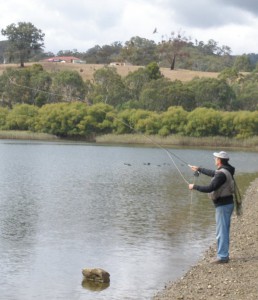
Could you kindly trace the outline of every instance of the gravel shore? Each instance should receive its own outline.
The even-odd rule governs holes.
[[[258,206],[258,177],[248,188],[243,198],[243,215],[240,217],[236,217],[235,212],[232,219],[230,249],[230,260],[228,264],[216,265],[210,263],[213,258],[216,257],[216,245],[207,250],[203,258],[180,279],[178,281],[167,284],[164,289],[154,296],[153,300],[166,300],[171,299],[175,300],[179,299],[188,300],[199,300],[203,299],[207,300],[218,299],[243,300],[258,300]]]

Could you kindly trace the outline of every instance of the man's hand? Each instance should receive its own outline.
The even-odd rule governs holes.
[[[189,184],[189,190],[193,190],[194,184]]]
[[[188,165],[192,170],[193,171],[195,172],[198,171],[199,167],[197,166]]]

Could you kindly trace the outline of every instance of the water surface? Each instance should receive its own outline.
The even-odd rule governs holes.
[[[118,147],[66,143],[14,141],[0,141],[0,267],[0,290],[1,298],[6,300],[85,299],[149,299],[169,281],[178,278],[193,264],[197,261],[210,243],[214,241],[214,209],[206,196],[193,192],[189,192],[186,182],[207,182],[207,178],[202,176],[195,178],[187,166],[172,155],[181,175],[166,152],[161,149],[153,148]],[[258,172],[257,153],[235,151],[230,153],[232,164],[236,166],[242,183],[246,177],[246,185],[252,178],[252,173]],[[213,168],[212,151],[195,149],[172,149],[173,153],[189,163]],[[81,268],[101,267],[111,274],[110,286],[94,286],[82,280]]]

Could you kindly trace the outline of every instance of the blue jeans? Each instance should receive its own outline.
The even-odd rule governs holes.
[[[234,208],[234,204],[227,204],[229,205],[225,205],[216,207],[216,229],[217,249],[217,258],[220,259],[228,259],[229,257],[229,240],[230,230],[231,216],[233,212]]]

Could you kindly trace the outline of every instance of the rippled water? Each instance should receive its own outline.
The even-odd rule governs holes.
[[[6,141],[0,141],[0,267],[0,291],[1,299],[11,300],[80,299],[149,299],[169,281],[178,278],[199,258],[203,251],[214,239],[214,208],[204,195],[189,192],[187,186],[167,154],[162,149],[101,146],[82,144]],[[188,163],[213,167],[212,152],[207,150],[175,149],[172,151]],[[257,154],[237,151],[232,153],[232,164],[237,166],[245,178],[248,174],[257,172]],[[94,286],[82,280],[81,268],[101,267],[111,274],[110,286]],[[188,167],[173,156],[184,178],[191,183],[194,179],[202,182],[204,178],[194,178]]]

